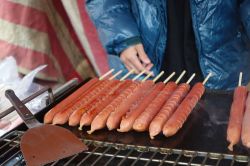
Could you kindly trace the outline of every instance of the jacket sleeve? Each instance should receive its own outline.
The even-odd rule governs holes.
[[[250,38],[250,0],[245,0],[241,3],[240,8],[240,13],[242,22],[247,33],[249,40]]]
[[[135,44],[140,43],[140,35],[137,26],[136,22],[131,11],[131,5],[129,0],[86,0],[87,10],[90,16],[96,27],[103,45],[106,49],[109,54],[118,55],[125,49],[131,45]]]

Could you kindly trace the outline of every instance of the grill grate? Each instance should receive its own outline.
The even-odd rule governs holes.
[[[204,165],[229,166],[250,166],[249,156],[239,156],[224,154],[204,152],[173,149],[153,147],[139,146],[122,144],[105,142],[90,140],[83,140],[89,148],[89,151],[78,154],[55,162],[47,165],[55,166],[60,165],[68,166],[75,165],[91,165],[89,166],[97,165],[108,166],[115,165],[113,166],[129,165],[133,166],[144,165],[156,166],[171,165],[175,166],[178,165],[182,165],[197,166]],[[9,166],[18,165],[25,165],[21,152],[19,148],[19,143],[22,132],[15,131],[0,139],[0,166],[5,165]]]

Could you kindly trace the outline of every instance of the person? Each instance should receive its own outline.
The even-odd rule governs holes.
[[[87,10],[96,27],[103,45],[108,53],[109,63],[110,67],[126,72],[133,69],[138,73],[144,70],[148,72],[153,71],[154,75],[158,74],[162,69],[168,74],[174,71],[179,73],[184,69],[188,71],[188,75],[195,73],[197,74],[196,81],[200,81],[211,72],[213,76],[209,80],[206,85],[209,89],[233,89],[237,84],[238,77],[240,72],[244,72],[243,84],[247,84],[250,79],[250,0],[229,0],[225,1],[219,0],[210,1],[206,0],[111,0],[86,0],[86,4]]]

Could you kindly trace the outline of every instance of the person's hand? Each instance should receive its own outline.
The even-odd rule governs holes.
[[[121,53],[120,58],[121,60],[129,71],[130,71],[133,69],[134,69],[136,74],[138,74],[142,71],[145,70],[146,72],[144,73],[148,74],[150,73],[150,69],[154,66],[153,65],[145,52],[142,44],[138,44],[133,46],[132,46],[126,49]]]

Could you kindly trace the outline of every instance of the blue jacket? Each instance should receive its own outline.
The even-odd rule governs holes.
[[[208,73],[212,73],[213,77],[208,81],[207,86],[212,89],[231,89],[237,86],[239,73],[241,70],[244,74],[243,85],[250,81],[250,0],[190,0],[191,13],[193,22],[193,27],[195,35],[196,45],[198,51],[200,67],[204,76],[208,75]],[[100,38],[108,53],[119,55],[125,49],[131,45],[141,42],[144,46],[146,52],[156,68],[158,72],[162,63],[164,54],[167,44],[167,5],[166,0],[86,0],[87,9],[97,28]]]

